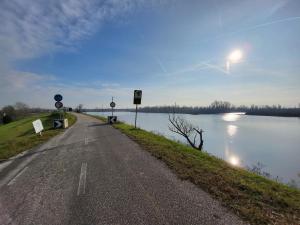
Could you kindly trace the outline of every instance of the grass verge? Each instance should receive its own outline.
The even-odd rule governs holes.
[[[135,141],[144,149],[150,152],[152,155],[161,160],[170,168],[182,179],[190,181],[216,198],[224,205],[232,210],[239,216],[252,224],[300,224],[300,191],[277,182],[268,179],[243,169],[234,167],[222,160],[207,153],[198,151],[159,135],[139,129],[134,129],[134,127],[123,123],[118,123],[113,126],[118,129]],[[97,116],[93,116],[105,122],[106,118]]]
[[[0,125],[0,162],[22,152],[38,145],[48,140],[52,137],[58,134],[64,130],[62,129],[53,129],[53,118],[59,118],[58,113],[43,113],[29,116],[25,118],[15,121],[5,125]],[[35,119],[41,119],[44,127],[44,131],[42,132],[42,136],[35,134],[32,123]],[[76,121],[76,117],[70,113],[66,113],[64,117],[68,119],[69,126],[73,125]]]

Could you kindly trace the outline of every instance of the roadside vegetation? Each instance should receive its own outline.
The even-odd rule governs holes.
[[[232,166],[223,160],[202,151],[197,150],[159,135],[139,129],[134,129],[134,127],[123,123],[118,123],[113,126],[118,129],[135,141],[144,149],[150,152],[152,155],[166,163],[166,165],[176,173],[179,178],[190,181],[219,200],[224,205],[232,210],[239,216],[252,224],[300,224],[300,191],[296,189],[240,168]],[[93,116],[105,122],[105,117]]]
[[[0,125],[0,162],[22,152],[38,145],[44,142],[63,131],[63,129],[53,129],[53,118],[59,118],[59,115],[55,112],[53,113],[47,113],[31,114],[23,118],[7,124]],[[32,122],[37,119],[41,119],[44,129],[41,136],[35,133]],[[65,113],[65,118],[67,118],[70,126],[76,122],[76,118],[73,114]]]
[[[0,124],[7,124],[14,121],[27,117],[34,114],[41,113],[51,112],[49,109],[35,108],[30,107],[26,104],[22,102],[18,102],[13,105],[7,105],[0,109]]]

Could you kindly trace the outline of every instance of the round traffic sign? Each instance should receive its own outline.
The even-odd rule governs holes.
[[[62,101],[63,97],[61,96],[63,95],[57,94],[54,96],[54,100],[58,102]]]
[[[59,101],[58,100],[55,104],[55,106],[58,110],[59,109],[63,107],[63,103]]]
[[[116,106],[115,102],[111,102],[110,105],[110,107],[114,108]]]

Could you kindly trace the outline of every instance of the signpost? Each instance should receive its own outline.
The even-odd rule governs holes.
[[[61,101],[63,100],[63,96],[60,94],[56,94],[54,97],[55,102],[55,106],[57,109],[59,113],[59,119],[54,119],[53,122],[53,126],[55,129],[60,128],[67,128],[68,126],[68,120],[63,118],[61,115],[61,110],[59,109],[63,108],[63,103]]]
[[[116,104],[113,100],[113,96],[112,98],[112,102],[111,100],[110,106],[112,109],[112,115],[107,117],[107,120],[109,124],[112,124],[117,122],[117,116],[114,116],[113,113],[114,108],[116,105]]]
[[[39,133],[42,137],[42,133],[41,133],[43,130],[44,129],[42,123],[40,119],[33,121],[32,123],[36,133]]]
[[[62,101],[63,97],[61,96],[63,95],[57,94],[54,96],[54,100],[58,102]]]
[[[58,109],[59,109],[63,107],[63,103],[58,101],[55,103],[55,107]]]
[[[113,100],[113,96],[112,98],[112,102],[111,100],[110,106],[112,109],[112,117],[113,115],[113,110],[116,105],[114,101]]]
[[[60,119],[54,119],[53,122],[53,127],[56,129],[64,127],[63,126],[63,121]]]
[[[138,105],[141,104],[142,92],[142,90],[134,90],[134,100],[133,102],[136,106],[135,121],[135,129],[136,127],[137,117]]]
[[[61,114],[59,110],[60,109],[63,107],[63,103],[61,102],[63,99],[62,95],[61,94],[57,94],[54,96],[54,100],[57,102],[55,102],[55,106],[58,110],[59,112],[60,118],[61,120]]]
[[[63,128],[67,128],[68,126],[68,120],[66,119],[54,119],[53,122],[53,127],[56,129]]]
[[[108,123],[111,124],[118,122],[117,121],[117,116],[108,116]]]

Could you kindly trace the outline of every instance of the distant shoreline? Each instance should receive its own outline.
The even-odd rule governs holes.
[[[244,115],[253,116],[261,116],[280,117],[291,117],[300,118],[300,114],[292,114],[276,113],[256,113],[248,112],[244,112],[243,111]],[[242,112],[230,111],[228,112],[209,113],[192,113],[180,112],[176,112],[176,114],[180,114],[197,115],[213,115],[231,113],[240,113]],[[105,109],[101,110],[97,109],[85,109],[82,111],[87,112],[111,112],[111,109]],[[135,109],[114,109],[114,112],[135,112]],[[169,114],[174,112],[163,112],[151,111],[147,111],[139,110],[140,113],[158,113]]]

